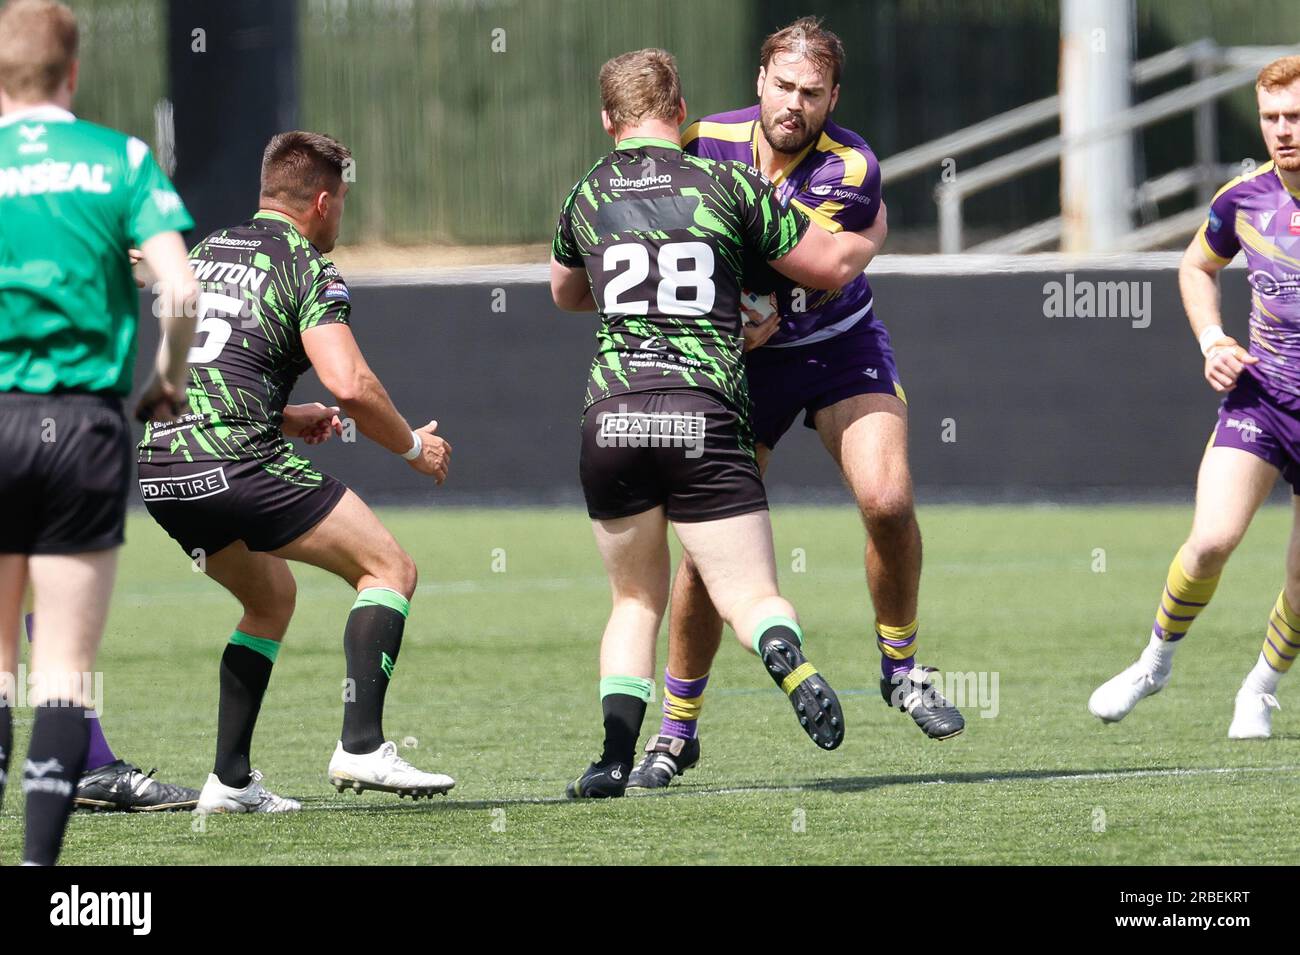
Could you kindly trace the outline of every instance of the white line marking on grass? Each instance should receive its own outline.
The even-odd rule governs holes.
[[[1300,772],[1300,766],[1280,766],[1276,767],[1256,767],[1180,768],[1156,770],[1121,770],[1105,772],[1070,773],[1047,777],[1039,777],[1043,781],[1088,781],[1110,779],[1122,779],[1152,777],[1175,777],[1216,775],[1242,773],[1289,773]],[[977,781],[983,783],[991,783],[1011,781],[1020,781],[1024,777],[1018,777],[1014,776],[993,776]]]

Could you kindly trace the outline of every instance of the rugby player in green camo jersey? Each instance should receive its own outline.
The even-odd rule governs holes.
[[[120,403],[131,387],[139,304],[127,251],[137,245],[159,281],[162,342],[136,414],[174,416],[182,405],[185,358],[195,328],[189,313],[195,288],[180,232],[194,223],[143,141],[78,119],[69,111],[78,85],[78,27],[71,10],[49,0],[15,0],[0,11],[0,352],[0,494],[6,513],[0,524],[0,791],[10,763],[22,600],[30,583],[39,624],[32,637],[29,699],[36,709],[22,781],[26,802],[25,864],[55,863],[94,727],[83,676],[92,673],[106,618],[123,533],[130,468],[130,437]],[[152,785],[137,771],[138,787]]]
[[[700,572],[714,606],[789,698],[805,731],[821,747],[834,750],[844,738],[844,716],[832,688],[802,654],[803,636],[793,607],[779,595],[766,497],[755,461],[742,349],[740,294],[745,273],[763,262],[806,286],[833,290],[853,280],[879,248],[881,234],[811,230],[805,213],[782,205],[772,184],[746,164],[683,155],[678,131],[687,114],[674,59],[663,50],[647,49],[613,58],[600,69],[602,124],[616,146],[577,183],[563,207],[553,245],[551,284],[554,303],[567,310],[599,310],[601,320],[582,424],[581,479],[596,540],[610,580],[614,604],[601,644],[600,685],[605,737],[603,754],[566,790],[572,799],[623,796],[653,680],[655,644],[670,590],[669,523]]]
[[[268,792],[250,761],[252,735],[271,671],[294,610],[296,586],[287,560],[309,563],[338,575],[358,592],[343,633],[347,675],[342,733],[326,773],[336,788],[370,789],[418,797],[447,792],[455,783],[449,776],[421,771],[402,759],[382,731],[383,706],[417,581],[414,561],[357,495],[292,450],[287,437],[318,443],[341,431],[340,411],[354,419],[361,433],[441,484],[447,473],[451,445],[435,434],[436,420],[413,432],[365,361],[350,328],[350,295],[344,280],[326,255],[335,246],[349,186],[343,175],[351,153],[328,135],[296,131],[273,136],[263,155],[259,209],[250,221],[208,235],[190,254],[199,287],[199,339],[190,354],[189,414],[150,425],[139,447],[140,492],[151,515],[211,577],[238,599],[244,610],[221,657],[216,760],[198,799],[197,812],[279,812],[300,809],[299,802]],[[310,366],[340,406],[286,404],[294,383]]]

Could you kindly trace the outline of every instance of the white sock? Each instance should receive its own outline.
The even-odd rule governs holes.
[[[1166,674],[1171,670],[1173,655],[1178,645],[1176,641],[1163,640],[1153,633],[1150,638],[1148,645],[1142,652],[1140,660],[1151,672],[1159,674]]]
[[[1267,661],[1262,652],[1244,682],[1242,686],[1255,692],[1275,695],[1281,678],[1284,674],[1274,669]]]

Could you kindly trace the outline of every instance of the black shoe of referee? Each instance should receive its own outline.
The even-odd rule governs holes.
[[[945,740],[961,734],[965,727],[964,716],[934,687],[932,674],[938,671],[936,667],[917,667],[896,674],[893,678],[881,678],[880,685],[882,696],[887,704],[909,714],[920,729],[934,740]]]
[[[157,812],[194,810],[199,794],[197,790],[173,784],[164,783],[153,778],[156,768],[144,774],[135,766],[119,759],[106,765],[87,772],[80,778],[74,800],[75,810],[102,812]]]
[[[773,680],[788,697],[804,730],[819,747],[828,750],[836,749],[844,740],[845,726],[844,715],[836,694],[824,678],[804,656],[798,644],[779,637],[765,640],[762,647],[762,660]]]
[[[631,769],[631,765],[616,762],[602,765],[593,764],[578,778],[567,785],[566,796],[570,799],[620,798],[624,796]]]

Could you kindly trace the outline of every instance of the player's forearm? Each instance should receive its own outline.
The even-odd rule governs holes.
[[[162,316],[160,320],[162,335],[157,358],[157,370],[159,377],[179,393],[184,392],[187,383],[188,365],[187,357],[195,332],[195,319],[191,311],[191,315]]]
[[[161,336],[156,365],[159,377],[178,390],[183,390],[187,371],[187,356],[194,336],[198,287],[188,260],[183,242],[177,233],[163,233],[146,240],[141,249],[146,263],[157,278],[157,305]]]
[[[1179,284],[1182,301],[1193,335],[1199,339],[1209,330],[1221,326],[1220,288],[1216,274],[1208,272],[1197,264],[1185,259],[1179,269]]]
[[[346,416],[354,420],[358,429],[364,436],[393,453],[404,454],[413,446],[412,430],[409,424],[396,408],[383,385],[372,373],[366,371],[357,375],[355,380],[347,385],[331,389],[340,407]]]
[[[845,259],[846,271],[850,279],[866,269],[870,262],[882,251],[887,232],[885,225],[881,224],[860,232],[845,232],[835,234],[837,246],[842,248]]]
[[[832,235],[835,251],[838,257],[836,270],[837,284],[833,287],[837,288],[849,283],[865,270],[870,261],[880,250],[880,246],[864,233],[840,232]]]

